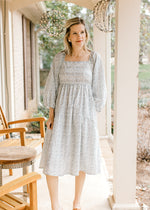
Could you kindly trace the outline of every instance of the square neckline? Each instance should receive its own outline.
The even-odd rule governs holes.
[[[93,50],[90,50],[90,52],[89,59],[86,61],[69,61],[65,60],[66,53],[64,51],[64,62],[72,63],[83,62],[90,62],[92,56]]]

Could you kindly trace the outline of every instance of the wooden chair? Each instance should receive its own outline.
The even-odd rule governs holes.
[[[6,135],[4,140],[0,142],[0,147],[17,146],[29,146],[35,149],[38,150],[40,145],[41,145],[41,149],[43,148],[45,133],[45,126],[44,121],[47,120],[43,117],[35,118],[25,119],[9,122],[7,122],[7,121],[1,106],[0,107],[0,136]],[[23,127],[19,128],[9,128],[9,124],[10,125],[21,123],[25,123],[32,122],[35,121],[39,121],[40,123],[40,138],[26,138],[25,135],[27,129]],[[13,132],[19,132],[20,134],[20,138],[11,138],[9,134]],[[10,169],[10,175],[12,175],[12,169]],[[37,151],[38,156],[40,153]]]
[[[33,173],[29,173],[10,182],[0,187],[0,209],[7,210],[13,209],[18,210],[37,210],[37,180],[41,178],[41,175],[35,172],[31,172]],[[25,201],[21,199],[16,196],[9,192],[11,192],[27,184],[29,184],[29,188],[30,190],[29,195],[30,199],[30,203],[28,203]]]

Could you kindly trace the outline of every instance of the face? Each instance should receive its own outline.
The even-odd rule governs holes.
[[[86,40],[86,36],[85,27],[83,24],[77,24],[72,26],[71,26],[70,30],[70,34],[68,38],[68,40],[70,40],[72,44],[72,48],[73,46],[77,46],[81,47],[84,46]]]

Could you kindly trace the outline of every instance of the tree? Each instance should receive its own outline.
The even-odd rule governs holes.
[[[45,4],[47,8],[47,10],[50,9],[54,9],[58,11],[59,10],[64,15],[64,19],[66,20],[77,16],[82,17],[86,22],[87,27],[89,32],[90,38],[89,42],[88,47],[92,49],[93,47],[92,40],[93,42],[93,13],[92,11],[85,8],[83,8],[74,4],[70,3],[56,1],[52,0],[54,1],[46,1]],[[41,30],[39,33],[38,37],[39,39],[39,45],[40,55],[42,58],[43,68],[50,69],[50,66],[52,61],[55,54],[63,49],[64,49],[63,40],[63,38],[64,34],[63,34],[58,37],[51,37],[43,31]],[[41,26],[37,26],[38,28]]]
[[[141,11],[140,28],[140,38],[139,43],[140,47],[139,54],[139,63],[143,63],[143,57],[148,54],[148,50],[150,49],[150,0],[142,0],[141,5]],[[112,28],[113,30],[111,38],[111,54],[113,58],[115,55],[115,15],[112,19]]]
[[[150,1],[148,0],[143,0],[141,3],[141,14],[140,31],[140,46],[139,59],[139,63],[143,64],[143,56],[148,54],[148,50],[150,46]]]

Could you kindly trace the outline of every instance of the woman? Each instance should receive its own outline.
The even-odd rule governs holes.
[[[100,173],[100,168],[101,164],[100,157],[100,152],[99,137],[97,127],[96,111],[100,112],[105,105],[107,92],[105,81],[105,75],[100,56],[97,52],[90,50],[86,47],[88,40],[88,33],[83,19],[77,17],[71,19],[66,22],[66,33],[64,39],[65,50],[62,51],[55,55],[48,78],[47,79],[44,94],[44,102],[45,106],[49,107],[49,118],[47,122],[47,128],[43,150],[40,165],[46,177],[50,195],[52,207],[52,210],[62,210],[58,197],[58,176],[62,176],[68,174],[76,176],[75,179],[75,197],[73,201],[73,210],[81,210],[80,201],[86,174],[96,174]]]

